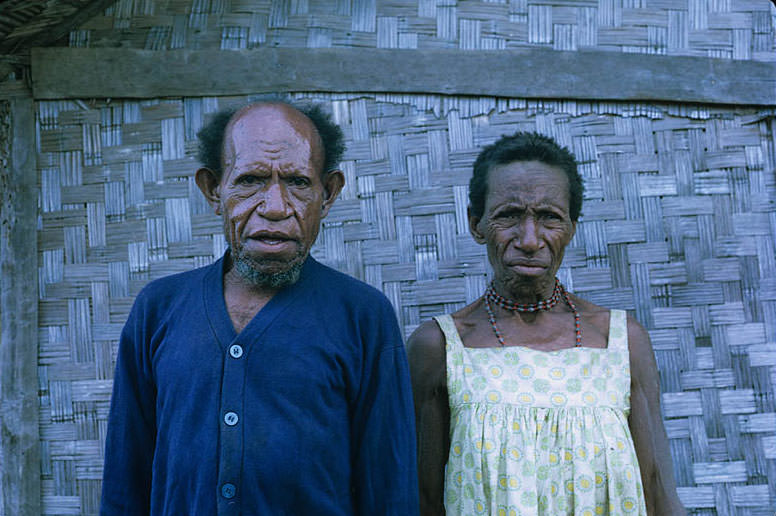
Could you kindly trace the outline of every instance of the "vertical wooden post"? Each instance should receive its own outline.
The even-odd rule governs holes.
[[[0,84],[0,139],[0,516],[36,516],[41,514],[40,454],[38,414],[37,360],[38,356],[37,251],[36,221],[38,201],[33,100],[30,96],[21,92],[3,95],[4,85]]]

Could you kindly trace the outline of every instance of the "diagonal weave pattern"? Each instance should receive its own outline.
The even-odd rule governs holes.
[[[571,148],[579,159],[587,190],[583,216],[559,277],[569,289],[599,304],[631,310],[650,330],[662,375],[663,403],[682,500],[698,514],[765,514],[773,507],[776,473],[776,436],[774,390],[776,366],[776,256],[773,237],[776,224],[773,118],[756,112],[715,110],[694,118],[674,116],[646,106],[605,106],[622,114],[603,113],[572,103],[532,103],[486,99],[461,100],[442,117],[433,115],[433,104],[443,112],[448,99],[406,96],[396,99],[353,96],[316,97],[328,105],[347,135],[348,149],[342,165],[348,184],[326,221],[313,254],[323,261],[379,287],[391,298],[406,332],[433,315],[457,309],[482,294],[488,281],[484,249],[473,242],[466,226],[467,184],[476,150],[515,129],[544,131]],[[39,104],[41,205],[40,254],[40,376],[45,514],[95,513],[98,499],[102,449],[118,335],[135,295],[148,280],[211,262],[225,248],[219,219],[210,212],[193,182],[195,135],[208,111],[248,100],[207,98],[144,102],[47,102]],[[651,110],[652,116],[630,116],[632,110]]]
[[[67,35],[68,25],[79,19],[83,22],[90,14],[95,14],[110,4],[111,0],[0,0],[0,54],[26,54],[31,46],[44,46],[52,40]]]
[[[326,0],[304,1],[276,0],[178,0],[166,2],[147,0],[118,0],[102,17],[96,17],[71,34],[70,46],[119,46],[155,50],[183,48],[196,49],[216,48],[231,49],[264,46],[297,47],[337,47],[503,49],[536,46],[564,50],[592,49],[655,54],[704,56],[732,59],[773,61],[776,42],[773,35],[775,9],[768,1],[729,0],[505,0],[488,2],[468,0],[419,0],[400,2],[369,0]]]
[[[446,97],[430,95],[352,95],[306,95],[326,104],[345,131],[349,148],[342,165],[348,184],[324,225],[313,255],[327,263],[377,286],[391,299],[406,333],[434,314],[452,311],[483,294],[489,273],[483,249],[468,236],[466,213],[468,180],[477,151],[504,133],[536,129],[572,148],[580,162],[587,189],[583,217],[559,276],[568,289],[602,305],[630,310],[650,331],[661,372],[663,405],[682,501],[696,515],[772,515],[776,500],[776,147],[773,113],[688,106]],[[208,113],[249,99],[229,97],[110,102],[89,100],[39,103],[37,112],[40,189],[40,353],[39,360],[43,498],[44,514],[95,514],[98,506],[104,437],[118,335],[136,293],[151,279],[210,263],[224,248],[220,221],[209,210],[193,182],[195,135]],[[775,7],[764,1],[726,0],[514,0],[500,3],[446,0],[384,1],[123,0],[70,34],[70,46],[125,46],[150,49],[249,48],[260,46],[500,49],[536,45],[563,50],[586,49],[773,61]]]

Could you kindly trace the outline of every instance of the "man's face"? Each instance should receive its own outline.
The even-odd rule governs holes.
[[[514,286],[541,283],[553,283],[555,275],[562,262],[564,251],[574,235],[577,224],[570,219],[568,179],[561,169],[538,161],[520,161],[492,167],[488,175],[488,190],[482,218],[470,217],[471,232],[477,241],[487,245],[488,255],[497,282]]]
[[[318,234],[320,223],[340,189],[342,183],[332,185],[329,175],[342,173],[333,172],[322,178],[323,151],[319,135],[309,119],[291,107],[279,104],[258,104],[240,111],[227,128],[224,141],[223,173],[211,202],[223,218],[225,236],[231,250],[236,269],[248,282],[268,286],[279,286],[293,282]]]

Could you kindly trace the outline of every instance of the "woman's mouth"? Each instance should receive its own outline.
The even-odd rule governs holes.
[[[521,274],[526,275],[534,275],[543,273],[548,267],[543,263],[535,261],[525,261],[522,260],[510,262],[506,264],[509,268]]]

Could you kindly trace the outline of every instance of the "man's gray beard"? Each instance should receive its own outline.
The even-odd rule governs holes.
[[[303,255],[299,251],[290,268],[282,271],[272,273],[264,272],[259,269],[260,265],[257,261],[246,255],[240,252],[236,252],[232,249],[232,257],[236,272],[247,282],[254,287],[273,288],[282,288],[293,284],[297,282],[300,276],[304,263]]]

